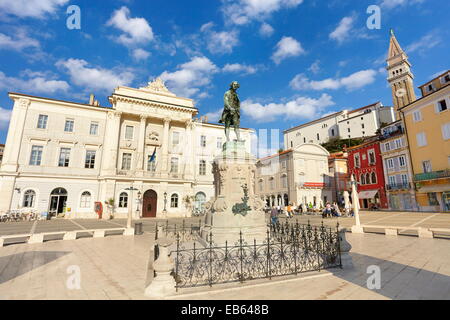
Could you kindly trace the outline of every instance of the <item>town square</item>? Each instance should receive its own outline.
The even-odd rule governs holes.
[[[293,0],[143,1],[0,0],[0,300],[133,300],[181,302],[171,311],[180,316],[222,317],[230,315],[275,316],[270,300],[450,300],[450,108],[449,29],[445,23],[450,4],[433,0],[316,1]],[[234,305],[201,305],[201,301],[235,301]]]

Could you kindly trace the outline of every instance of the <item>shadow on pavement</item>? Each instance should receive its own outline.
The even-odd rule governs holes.
[[[70,253],[66,251],[29,251],[27,252],[19,253],[11,255],[0,257],[0,284],[6,282],[24,274],[33,270],[56,260]]]

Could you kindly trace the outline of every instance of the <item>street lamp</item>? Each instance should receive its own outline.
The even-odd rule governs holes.
[[[129,203],[128,208],[129,206],[128,210],[127,225],[127,229],[129,229],[131,228],[132,214],[133,194],[133,191],[139,191],[139,189],[135,188],[132,186],[130,187],[125,189],[125,190],[130,191],[131,195],[131,200]]]

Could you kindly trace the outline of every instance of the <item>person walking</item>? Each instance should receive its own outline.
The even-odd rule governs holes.
[[[292,218],[292,207],[289,203],[287,207],[288,218]]]
[[[273,206],[271,210],[271,222],[273,226],[274,224],[274,226],[278,224],[278,210],[276,206]]]

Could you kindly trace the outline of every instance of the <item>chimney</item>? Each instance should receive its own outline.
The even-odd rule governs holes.
[[[89,105],[94,105],[94,101],[95,97],[93,93],[90,94]]]

